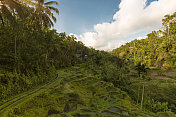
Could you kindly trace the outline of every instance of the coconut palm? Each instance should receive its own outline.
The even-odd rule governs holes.
[[[58,2],[56,1],[52,1],[46,2],[46,0],[36,0],[32,1],[28,0],[22,0],[31,6],[33,6],[35,10],[34,19],[34,20],[38,20],[40,24],[44,25],[45,27],[49,27],[54,26],[53,20],[55,22],[56,22],[56,18],[53,14],[54,11],[55,13],[59,14],[59,10],[51,5],[58,5]]]
[[[16,20],[15,20],[18,15],[20,18],[24,18],[26,15],[27,14],[23,11],[27,10],[18,2],[20,1],[12,0],[0,0],[0,19],[3,27],[4,29],[5,22],[4,24],[5,19],[9,21],[10,23],[14,28],[15,29],[17,29],[18,26]],[[16,50],[16,35],[15,37],[15,49],[14,47],[15,51],[14,49],[15,54],[14,59],[15,57],[15,64],[16,62],[16,55],[17,57]]]
[[[59,10],[56,8],[50,5],[58,5],[58,2],[54,1],[45,2],[45,0],[37,0],[37,3],[36,12],[41,24],[42,24],[47,27],[50,27],[54,25],[52,21],[52,19],[55,23],[56,22],[56,18],[51,11],[53,11],[57,13],[58,14],[59,14]]]
[[[25,16],[24,7],[16,1],[14,0],[0,0],[0,19],[3,26],[4,28],[4,18],[6,18],[13,26],[17,26],[17,24],[15,20],[15,17],[18,16],[21,18],[24,18]]]

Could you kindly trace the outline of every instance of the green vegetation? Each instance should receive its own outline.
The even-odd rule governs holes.
[[[9,103],[14,106],[9,106],[1,111],[1,115],[10,117],[17,116],[33,117],[37,116],[44,117],[49,116],[49,117],[72,116],[84,116],[91,117],[89,116],[96,117],[108,117],[112,116],[135,117],[139,115],[144,117],[151,116],[155,116],[154,113],[148,114],[147,112],[143,112],[135,105],[127,94],[123,91],[118,88],[114,87],[112,83],[108,83],[103,81],[98,77],[94,75],[93,71],[86,69],[84,65],[79,66],[71,67],[57,71],[59,75],[58,79],[50,84],[44,86],[37,91],[31,93],[31,90],[28,94],[28,97],[22,96],[22,98]]]
[[[45,22],[45,19],[40,19],[41,16],[43,18],[39,12],[38,14],[37,8],[33,9],[34,8],[28,8],[13,1],[14,4],[18,4],[19,8],[24,7],[32,12],[24,19],[21,19],[18,15],[13,17],[17,19],[13,19],[16,24],[14,25],[9,24],[9,19],[2,14],[3,18],[3,25],[0,29],[0,37],[1,41],[0,46],[0,75],[1,73],[0,80],[0,99],[3,100],[27,90],[31,89],[40,84],[43,84],[55,78],[56,78],[56,69],[67,67],[73,65],[82,59],[82,57],[76,57],[81,55],[80,49],[84,49],[86,51],[87,48],[80,42],[76,42],[74,36],[68,36],[64,33],[59,34],[54,30],[49,30],[46,26],[51,24],[53,22],[48,22],[49,20]],[[58,10],[53,7],[49,6],[44,6],[47,8],[42,7],[41,10],[43,9],[47,11],[42,11],[43,15],[48,16],[47,19],[52,15],[49,14],[49,9],[54,10],[58,13]],[[12,5],[6,1],[2,1],[1,3],[9,8],[12,8],[8,5]],[[47,5],[58,2],[50,2],[45,4]],[[17,9],[15,8],[8,11],[10,12]],[[39,4],[41,3],[34,2],[34,4]],[[7,14],[3,10],[1,12]],[[44,4],[41,0],[42,4]],[[39,16],[36,15],[39,14]],[[54,18],[54,16],[51,17]]]
[[[147,65],[148,67],[152,67],[166,69],[172,68],[176,67],[176,23],[175,19],[176,17],[176,13],[172,14],[174,15],[166,15],[164,20],[163,18],[163,30],[155,31],[151,32],[153,33],[148,34],[146,39],[139,40],[135,40],[131,42],[121,46],[121,47],[116,49],[112,51],[113,54],[119,57],[124,59],[129,62],[130,61],[136,64],[139,62],[140,62]]]
[[[133,41],[115,50],[110,53],[86,47],[82,42],[76,40],[74,36],[67,36],[66,33],[57,33],[55,29],[50,29],[56,19],[53,14],[53,12],[59,13],[58,9],[52,6],[59,4],[55,1],[46,2],[45,0],[0,0],[0,19],[2,24],[0,28],[0,85],[0,116],[5,117],[56,117],[108,117],[112,116],[123,117],[158,117],[174,117],[176,112],[176,73],[175,69],[176,65],[176,58],[175,54],[176,50],[175,19],[175,12],[172,16],[167,15],[163,22],[165,29],[164,31],[152,32],[146,39]]]
[[[139,40],[135,40],[131,42],[121,46],[121,47],[114,50],[110,53],[124,60],[130,67],[131,72],[129,79],[133,79],[130,81],[132,81],[129,87],[130,87],[128,91],[130,96],[135,100],[137,104],[141,103],[142,98],[144,102],[141,104],[147,109],[153,112],[157,112],[169,110],[175,112],[176,112],[176,94],[175,96],[176,90],[176,70],[175,72],[176,64],[176,32],[175,34],[176,26],[176,13],[172,14],[174,15],[166,15],[164,20],[163,21],[164,30],[154,31],[152,33],[148,34],[146,39]],[[135,69],[136,71],[133,70]]]

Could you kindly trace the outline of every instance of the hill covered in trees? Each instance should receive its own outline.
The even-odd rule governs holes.
[[[121,58],[127,60],[125,61],[130,61],[136,64],[140,62],[147,65],[149,67],[163,68],[166,69],[176,67],[176,13],[172,14],[174,15],[167,15],[166,14],[165,19],[161,20],[163,21],[163,26],[162,30],[156,31],[151,32],[153,33],[148,34],[146,39],[139,40],[135,40],[131,42],[127,43],[119,48],[115,49],[112,51],[113,55],[115,55]]]
[[[68,36],[66,33],[59,33],[54,29],[50,29],[56,19],[52,11],[59,13],[58,9],[52,6],[59,4],[55,1],[46,2],[45,0],[36,0],[32,1],[26,0],[1,0],[0,15],[1,24],[0,31],[0,112],[0,116],[5,117],[16,117],[20,116],[24,117],[28,116],[39,117],[53,116],[60,117],[100,117],[108,117],[112,116],[133,117],[139,116],[146,117],[164,116],[169,117],[175,116],[176,108],[175,83],[175,77],[168,75],[168,72],[162,75],[160,70],[153,73],[149,73],[150,70],[146,67],[171,68],[175,68],[175,12],[172,16],[168,16],[162,21],[166,28],[164,32],[154,32],[148,35],[147,40],[136,40],[110,53],[103,51],[96,50],[85,46],[82,42],[78,41],[73,35]],[[164,75],[170,80],[162,79],[155,81],[152,76],[160,77]],[[156,90],[152,90],[153,86]]]
[[[128,65],[131,72],[131,73],[128,74],[128,79],[131,79],[131,84],[127,86],[130,87],[127,91],[136,102],[139,103],[139,98],[141,98],[140,93],[144,93],[145,91],[144,98],[143,97],[145,105],[146,103],[146,108],[154,112],[158,111],[154,109],[158,104],[158,106],[162,103],[167,103],[168,107],[169,108],[174,112],[176,112],[176,98],[175,94],[176,88],[175,82],[176,82],[176,30],[176,13],[173,13],[175,14],[165,16],[165,19],[161,20],[163,21],[163,29],[158,31],[153,31],[152,33],[148,34],[146,39],[136,40],[134,40],[118,48],[113,50],[111,54],[116,56],[123,60]]]
[[[43,85],[50,87],[46,84],[49,84],[55,81],[59,87],[62,86],[62,82],[60,82],[61,79],[64,80],[68,79],[67,75],[63,76],[66,79],[58,78],[61,74],[56,71],[66,68],[64,69],[69,69],[69,67],[75,66],[81,64],[86,68],[90,69],[94,74],[97,78],[98,76],[101,80],[97,82],[99,82],[103,80],[107,81],[111,81],[119,83],[115,85],[120,86],[120,82],[125,83],[121,77],[124,71],[125,72],[122,68],[122,61],[116,57],[106,52],[97,50],[90,48],[86,47],[82,42],[76,40],[75,36],[67,36],[66,33],[57,33],[55,29],[51,30],[50,27],[53,25],[52,18],[54,22],[56,20],[51,11],[53,10],[59,13],[57,9],[53,7],[47,5],[57,4],[56,1],[49,2],[41,1],[32,2],[27,0],[22,3],[18,1],[12,0],[1,0],[3,6],[0,10],[0,17],[2,23],[0,29],[0,83],[0,116],[19,116],[15,110],[13,114],[9,114],[9,109],[14,104],[19,102],[22,103],[21,100],[28,98],[33,98],[30,96],[37,93],[34,92],[44,93],[39,91]],[[115,71],[119,71],[120,69],[121,73],[115,74]],[[3,114],[6,109],[8,111],[5,115]],[[108,71],[105,71],[109,69],[108,65],[112,68]],[[55,102],[54,98],[51,102]],[[38,116],[35,112],[34,116]],[[34,110],[35,108],[33,105],[32,107]],[[83,77],[81,74],[79,77]],[[121,87],[125,87],[122,84]],[[103,74],[103,77],[100,75]],[[19,115],[24,116],[26,115]]]

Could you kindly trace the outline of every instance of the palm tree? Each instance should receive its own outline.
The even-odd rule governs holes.
[[[49,28],[52,26],[54,26],[53,20],[55,22],[56,22],[56,18],[53,14],[54,11],[55,13],[59,14],[59,10],[51,5],[58,5],[58,2],[56,1],[52,1],[46,2],[46,0],[34,0],[34,2],[33,2],[29,0],[22,0],[25,2],[30,5],[34,7],[35,11],[34,18],[34,20],[38,20],[40,24],[41,24],[46,27],[50,27]]]
[[[24,18],[25,16],[24,7],[16,1],[14,0],[0,0],[0,19],[3,26],[4,28],[4,18],[6,18],[12,25],[12,26],[16,27],[17,25],[16,21],[15,20],[15,16],[17,16],[17,14],[20,18]]]
[[[5,25],[4,21],[5,19],[8,20],[15,30],[16,30],[18,26],[16,20],[15,20],[17,15],[18,16],[21,18],[24,18],[26,15],[25,10],[26,10],[21,4],[14,0],[0,0],[0,18],[2,25],[5,31],[5,26],[3,25]],[[14,40],[15,40],[14,50],[15,56],[14,55],[15,61],[15,65],[16,63],[17,52],[16,47],[16,35]]]

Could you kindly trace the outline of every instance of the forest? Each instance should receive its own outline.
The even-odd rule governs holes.
[[[120,58],[125,59],[128,61],[130,61],[136,64],[137,63],[142,62],[140,63],[144,64],[149,67],[166,69],[173,68],[175,68],[176,66],[176,49],[175,51],[176,45],[176,39],[175,35],[176,31],[175,22],[176,13],[172,14],[174,15],[165,15],[165,19],[162,20],[163,22],[161,30],[157,31],[152,31],[152,33],[148,34],[146,39],[137,40],[137,39],[128,43],[127,43],[119,48],[113,50],[112,53]]]
[[[56,30],[51,28],[57,20],[53,12],[59,15],[59,10],[53,5],[58,5],[58,1],[33,0],[35,1],[25,0],[0,0],[0,18],[1,22],[0,31],[0,117],[68,117],[112,117],[116,116],[121,117],[175,117],[176,111],[176,38],[176,13],[167,16],[162,20],[164,29],[148,34],[146,39],[132,41],[110,52],[98,50],[86,46],[73,35],[68,35],[64,32],[59,34]]]

